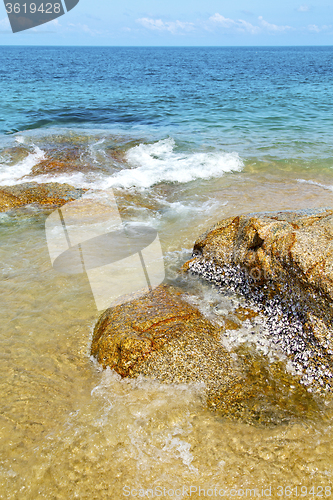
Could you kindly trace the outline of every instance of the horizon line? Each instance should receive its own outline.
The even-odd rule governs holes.
[[[275,48],[314,47],[333,47],[333,44],[328,45],[326,44],[306,45],[302,44],[298,45],[234,45],[65,45],[47,44],[43,45],[31,44],[0,44],[0,47],[39,47],[43,48],[48,47],[66,47],[71,48],[71,47],[94,48],[270,48],[277,47]]]

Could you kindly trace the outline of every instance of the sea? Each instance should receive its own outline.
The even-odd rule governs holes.
[[[0,188],[30,182],[56,182],[86,189],[98,199],[105,190],[114,194],[122,219],[154,227],[159,235],[165,263],[166,283],[180,284],[180,266],[190,258],[195,239],[221,219],[252,212],[333,206],[333,46],[299,47],[34,47],[0,47]],[[61,499],[182,498],[210,496],[214,498],[331,498],[333,466],[332,398],[308,393],[318,404],[315,414],[303,407],[287,417],[255,422],[220,415],[207,409],[201,384],[164,384],[147,378],[123,379],[111,369],[103,370],[90,355],[92,332],[99,315],[86,276],[61,274],[52,268],[45,235],[45,220],[53,210],[32,204],[0,214],[0,276],[1,290],[0,499]],[[227,332],[221,341],[231,351],[245,342],[269,362],[279,354],[259,329],[246,322],[238,332]],[[203,283],[194,287],[188,289],[203,313],[210,317],[223,296]]]

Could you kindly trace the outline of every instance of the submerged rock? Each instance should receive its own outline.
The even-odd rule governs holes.
[[[205,384],[204,392],[208,407],[225,416],[239,418],[248,422],[277,423],[288,420],[294,416],[308,416],[316,410],[316,404],[304,388],[295,382],[294,377],[285,372],[283,365],[279,362],[269,363],[264,357],[244,346],[231,353],[222,345],[223,326],[211,322],[200,313],[198,309],[187,301],[184,292],[173,287],[164,285],[157,288],[145,296],[106,310],[102,315],[95,326],[91,348],[91,353],[104,368],[109,367],[113,369],[123,377],[136,377],[140,375],[153,378],[165,383],[194,383]],[[240,308],[238,311],[240,318],[248,320],[252,315],[251,311]]]
[[[13,208],[30,204],[35,204],[53,207],[60,206],[70,201],[80,198],[86,190],[84,189],[76,188],[67,184],[51,183],[39,184],[35,182],[30,182],[28,183],[24,183],[13,186],[4,186],[0,187],[0,212],[8,211]]]
[[[108,164],[103,166],[103,162],[96,161],[98,153],[98,149],[93,148],[98,144],[104,142],[105,137],[91,137],[88,135],[75,135],[71,134],[70,137],[66,136],[53,136],[50,142],[44,142],[42,146],[44,154],[44,158],[34,165],[29,175],[31,176],[64,174],[78,172],[83,172],[87,173],[103,171],[110,175],[110,165],[126,163],[126,150],[130,147],[138,144],[142,141],[131,141],[125,138],[114,136],[108,138],[108,146],[102,149],[103,160],[108,159]]]
[[[333,209],[314,209],[312,210],[286,211],[266,213],[256,213],[226,219],[217,224],[197,240],[194,246],[192,259],[185,264],[184,269],[199,275],[212,283],[222,290],[231,289],[245,296],[249,304],[256,305],[267,317],[272,341],[291,359],[294,369],[300,374],[302,383],[309,386],[314,390],[331,390],[333,373],[333,330],[332,326],[333,314]]]
[[[158,376],[159,380],[171,382],[201,382],[207,377],[216,383],[216,371],[220,372],[221,378],[220,382],[229,379],[231,359],[229,354],[219,341],[220,335],[219,328],[215,328],[195,307],[185,301],[181,293],[173,287],[160,286],[145,296],[127,303],[108,309],[103,313],[95,327],[91,350],[92,353],[104,367],[108,366],[114,369],[122,376],[135,376],[139,374]],[[154,362],[147,362],[150,358]]]

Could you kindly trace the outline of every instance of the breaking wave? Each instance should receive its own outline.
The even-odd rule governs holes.
[[[30,174],[32,168],[39,162],[45,158],[44,152],[38,147],[36,145],[33,152],[28,154],[24,159],[13,165],[0,164],[0,185],[4,186],[16,184],[22,182],[26,182],[28,181],[21,178]]]
[[[182,154],[174,151],[175,145],[174,139],[168,138],[157,142],[153,144],[141,144],[130,149],[127,153],[126,158],[131,168],[119,172],[110,179],[110,186],[147,188],[155,184],[162,182],[172,182],[185,183],[190,182],[196,179],[206,179],[218,177],[227,172],[239,171],[245,166],[237,153],[200,153]]]

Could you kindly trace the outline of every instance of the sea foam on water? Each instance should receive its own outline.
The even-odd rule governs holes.
[[[132,168],[123,170],[115,175],[110,180],[113,186],[128,187],[134,186],[143,188],[147,188],[155,184],[162,182],[171,182],[186,183],[198,179],[207,179],[220,176],[227,172],[238,171],[242,169],[244,165],[241,159],[237,153],[226,153],[222,152],[206,153],[179,153],[175,151],[175,141],[171,137],[152,144],[141,144],[132,148],[127,152],[126,157],[128,162]]]
[[[44,150],[43,152],[38,146],[34,146],[34,151],[29,153],[25,158],[14,165],[3,164],[5,163],[0,164],[0,185],[7,186],[22,183],[28,181],[26,179],[22,179],[22,177],[30,174],[33,167],[39,162],[45,158]]]

